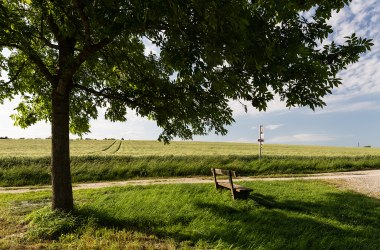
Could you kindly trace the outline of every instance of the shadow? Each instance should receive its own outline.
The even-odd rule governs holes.
[[[231,209],[230,205],[205,202],[196,203],[201,210],[211,211],[218,217],[228,221],[227,223],[219,225],[217,229],[210,229],[208,237],[220,239],[241,249],[254,249],[258,248],[269,249],[380,249],[380,201],[376,202],[371,198],[356,193],[328,193],[326,201],[321,203],[305,202],[301,200],[289,200],[278,202],[274,197],[253,192],[248,198],[257,206],[248,211],[241,209]]]
[[[141,218],[125,219],[120,219],[115,217],[111,215],[105,210],[101,210],[89,207],[83,208],[77,208],[74,214],[81,218],[89,218],[99,226],[111,229],[122,230],[128,230],[135,231],[149,235],[154,235],[161,238],[173,238],[177,241],[183,241],[188,239],[188,237],[180,232],[174,233],[176,234],[166,232],[165,228],[179,224],[185,227],[192,222],[194,218],[187,216],[177,216],[169,220],[171,221],[165,221],[158,217],[156,219],[140,217]]]
[[[251,193],[248,199],[252,199],[254,201],[259,205],[264,207],[268,209],[277,208],[278,208],[278,204],[275,201],[274,197],[272,196],[265,195],[258,193]]]
[[[163,238],[170,238],[179,244],[182,241],[190,241],[194,245],[198,242],[205,242],[220,249],[232,248],[237,249],[374,249],[380,249],[380,201],[363,195],[350,192],[326,192],[317,202],[305,199],[299,194],[295,194],[294,198],[280,199],[276,196],[256,192],[251,194],[247,200],[232,201],[227,191],[223,193],[213,189],[210,185],[199,185],[198,191],[186,193],[186,188],[177,187],[171,192],[162,191],[162,195],[155,200],[146,199],[141,205],[136,201],[132,204],[110,204],[105,207],[95,206],[90,203],[77,209],[76,213],[81,216],[94,218],[101,227],[132,230]],[[152,207],[150,214],[137,211],[124,216],[117,215],[110,212],[109,207],[118,206],[114,211],[121,209],[125,206],[130,206],[138,204],[142,207]],[[164,199],[175,202],[178,198],[184,196],[183,201],[179,202],[177,207],[171,204],[166,208],[158,204],[157,200]],[[150,196],[143,190],[139,190],[141,196]]]
[[[351,223],[353,222],[357,225],[365,226],[373,224],[380,228],[380,201],[378,201],[378,205],[374,207],[374,199],[358,193],[327,193],[326,196],[325,202],[314,203],[312,202],[306,202],[302,200],[286,200],[281,202],[277,202],[274,197],[257,193],[252,193],[249,198],[259,205],[268,209],[279,209],[292,212],[298,212],[307,215],[314,215],[328,219],[333,219],[342,223]],[[379,220],[374,219],[379,217]]]

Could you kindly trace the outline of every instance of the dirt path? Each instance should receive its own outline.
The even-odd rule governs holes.
[[[306,180],[325,180],[338,186],[339,187],[347,188],[359,192],[375,197],[380,198],[380,170],[370,170],[366,171],[341,172],[331,173],[312,174],[305,176],[263,178],[245,177],[239,178],[235,181],[265,181],[282,180],[282,181],[299,179]],[[158,179],[137,180],[121,181],[100,182],[96,183],[82,183],[73,185],[73,190],[88,189],[92,189],[108,187],[134,185],[144,185],[167,184],[194,183],[212,183],[211,177],[197,177],[195,178],[180,178]],[[52,186],[27,186],[25,187],[0,187],[0,193],[21,193],[43,191],[50,190]]]

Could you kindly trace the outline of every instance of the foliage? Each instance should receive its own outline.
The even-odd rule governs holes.
[[[13,242],[13,246],[33,247],[37,243],[40,248],[75,249],[103,248],[112,249],[136,249],[147,248],[174,249],[178,248],[191,249],[376,249],[380,247],[378,237],[380,230],[379,218],[380,214],[380,205],[379,200],[331,186],[322,182],[310,181],[284,181],[262,182],[244,182],[244,186],[251,186],[254,190],[248,200],[232,201],[229,191],[218,191],[210,184],[157,185],[140,187],[111,188],[76,191],[75,196],[78,202],[74,213],[70,216],[62,215],[50,218],[52,222],[44,221],[27,230],[35,230],[40,226],[40,231],[47,230],[46,224],[70,224],[74,221],[78,227],[60,235],[54,241],[41,238],[26,240],[22,238]],[[27,194],[0,194],[0,209],[10,211],[15,218],[22,218],[26,212],[15,214],[14,209],[31,202],[40,200],[39,207],[46,206],[46,192]],[[28,217],[34,217],[39,214],[49,213],[45,207]],[[12,220],[13,225],[17,227],[17,220]],[[80,227],[78,221],[83,221]]]
[[[204,134],[213,130],[217,133],[226,134],[225,126],[233,122],[232,111],[228,106],[229,100],[247,100],[258,110],[265,110],[268,101],[278,94],[289,106],[308,106],[312,109],[326,105],[321,98],[342,82],[336,75],[338,71],[359,60],[359,54],[369,50],[372,44],[370,39],[361,38],[353,34],[346,38],[346,44],[326,43],[327,36],[333,32],[327,22],[333,11],[338,11],[351,1],[347,0],[324,1],[289,1],[285,4],[280,1],[253,1],[239,0],[217,1],[118,1],[36,0],[28,1],[2,0],[0,4],[0,50],[5,47],[11,51],[9,56],[0,55],[0,68],[8,72],[9,81],[0,81],[0,101],[20,94],[23,100],[17,108],[18,113],[13,116],[16,125],[26,127],[40,120],[52,121],[52,90],[62,95],[66,90],[70,95],[70,130],[74,133],[81,134],[89,131],[89,120],[98,117],[97,108],[106,108],[105,117],[112,121],[125,121],[128,107],[141,116],[155,120],[163,130],[160,138],[166,141],[176,136],[188,139],[194,134]],[[159,55],[145,53],[145,47],[148,41],[159,48]],[[315,10],[313,16],[307,20],[302,13],[311,9]]]

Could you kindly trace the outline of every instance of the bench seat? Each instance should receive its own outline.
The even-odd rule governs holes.
[[[231,192],[233,199],[247,199],[250,193],[254,189],[249,188],[239,185],[234,184],[232,178],[232,176],[236,177],[236,172],[234,171],[211,168],[211,170],[213,174],[215,186],[218,189],[223,188],[231,190]],[[227,175],[228,177],[228,182],[224,181],[221,182],[217,180],[217,175]]]

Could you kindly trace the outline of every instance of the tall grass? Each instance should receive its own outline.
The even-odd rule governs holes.
[[[172,142],[169,146],[158,142],[150,141],[83,140],[73,140],[71,144],[72,158],[71,162],[73,182],[84,182],[123,180],[135,178],[170,177],[199,176],[210,175],[210,167],[233,169],[246,176],[280,175],[287,174],[306,174],[311,173],[373,169],[380,169],[380,149],[319,147],[279,145],[265,145],[264,156],[263,160],[259,161],[256,149],[257,145],[241,143],[182,142]],[[50,140],[0,140],[0,186],[44,185],[50,183]]]
[[[33,245],[35,241],[42,246],[46,245],[53,248],[86,249],[121,249],[128,245],[129,249],[154,248],[169,249],[180,248],[213,249],[380,249],[380,220],[380,201],[369,197],[351,192],[339,190],[329,185],[314,181],[262,182],[246,182],[244,185],[255,189],[248,200],[232,201],[229,191],[218,191],[210,184],[155,185],[148,186],[109,188],[98,190],[82,190],[74,193],[77,202],[75,212],[71,215],[50,214],[47,209],[34,211],[28,218],[31,222],[25,235],[31,239],[26,244]],[[27,205],[30,198],[0,194],[1,207],[15,208]],[[47,195],[41,192],[40,198],[43,202]],[[32,202],[36,202],[38,194],[33,194]],[[18,217],[23,214],[10,211]],[[24,237],[18,242],[26,242]]]
[[[144,156],[209,156],[230,155],[253,156],[258,156],[258,145],[251,143],[237,143],[203,142],[173,141],[168,145],[155,141],[134,141],[126,140],[122,141],[108,140],[72,140],[70,143],[71,156],[90,156],[97,155],[101,156],[112,155],[137,157]],[[340,157],[345,156],[350,157],[374,155],[375,156],[380,156],[380,148],[331,147],[290,145],[265,144],[263,150],[264,157],[269,156],[302,156],[313,157],[317,156]],[[0,159],[3,157],[27,157],[32,158],[49,157],[51,153],[51,140],[30,139],[24,140],[0,140]]]
[[[230,169],[235,170],[243,176],[264,176],[271,175],[304,174],[328,172],[362,170],[369,169],[380,169],[380,157],[373,156],[361,157],[311,157],[289,156],[285,157],[273,156],[260,160],[255,156],[223,155],[221,156],[148,156],[139,157],[117,156],[80,156],[72,157],[71,165],[73,182],[83,182],[106,181],[123,180],[141,178],[157,178],[203,176],[209,176],[211,167]],[[0,162],[0,186],[44,185],[50,183],[50,157],[34,158],[18,157],[16,158],[3,158]]]
[[[71,165],[73,182],[85,182],[104,181],[123,180],[141,178],[157,178],[203,176],[209,176],[211,167],[231,169],[237,171],[243,176],[259,176],[274,175],[297,174],[308,174],[312,173],[376,169],[380,169],[380,158],[372,156],[364,157],[275,157],[267,157],[260,161],[257,157],[247,156],[155,156],[138,157],[118,156],[79,156],[77,157],[72,157]],[[16,158],[3,158],[0,162],[0,186],[44,185],[50,183],[50,158],[46,157],[40,158],[31,158],[20,157]]]

